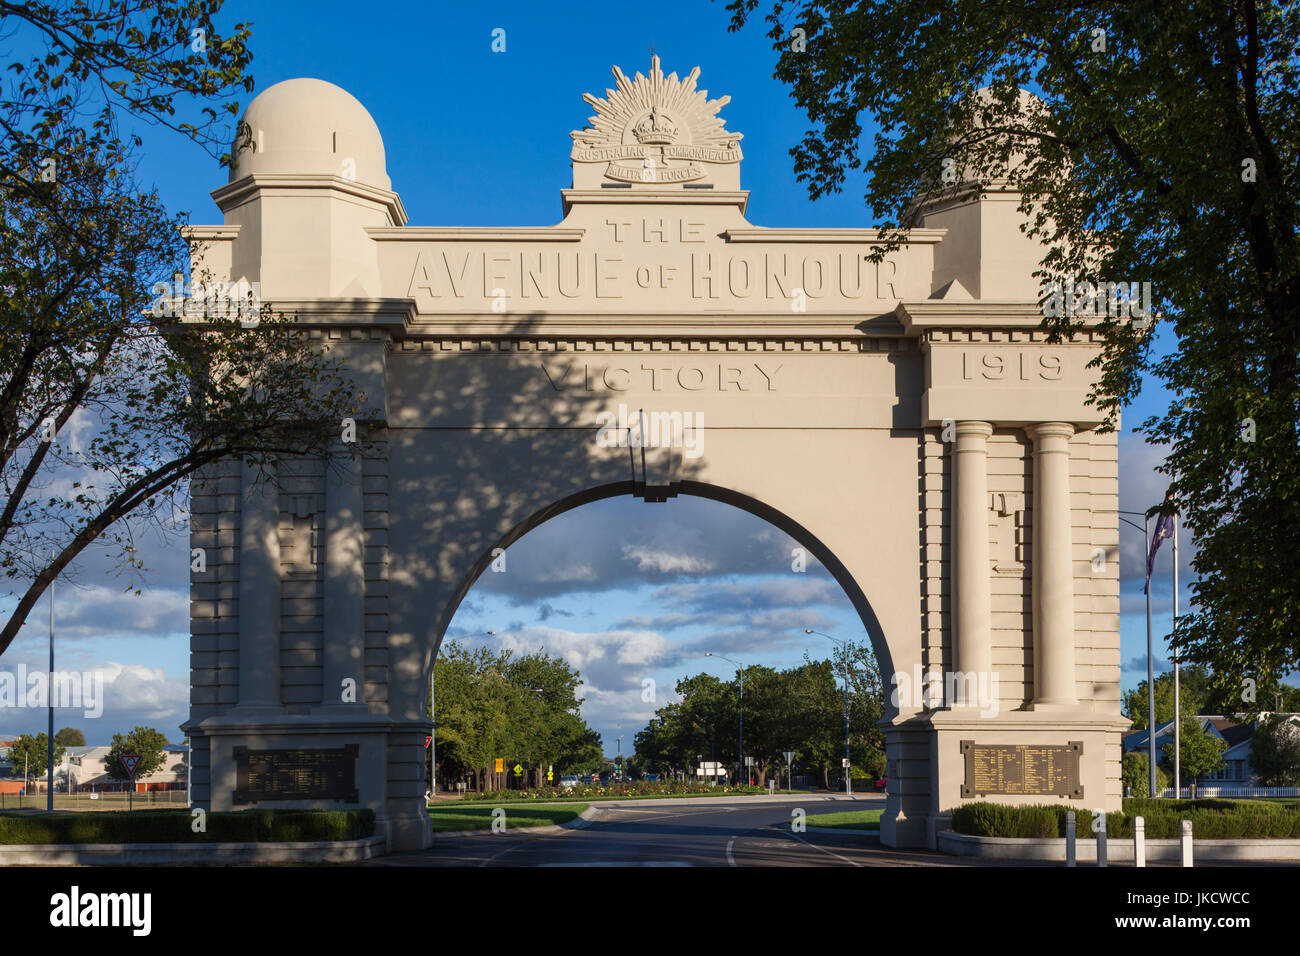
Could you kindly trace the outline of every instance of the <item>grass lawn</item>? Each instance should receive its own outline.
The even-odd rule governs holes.
[[[54,810],[98,811],[103,810],[125,810],[130,806],[135,810],[178,808],[187,808],[187,798],[185,789],[170,791],[138,792],[133,795],[123,792],[108,792],[96,794],[94,799],[87,793],[66,794],[56,793],[54,799]],[[21,795],[9,793],[0,794],[0,811],[21,810],[45,811],[47,804],[47,796],[44,792]]]
[[[457,803],[432,807],[428,810],[435,832],[488,829],[492,826],[494,807],[488,802],[477,804]],[[506,829],[559,824],[572,820],[588,807],[586,803],[540,805],[504,805]]]
[[[883,813],[881,809],[809,815],[805,818],[808,826],[836,829],[879,830],[880,820]]]
[[[646,800],[655,799],[683,799],[725,797],[768,796],[767,791],[749,793],[719,790],[687,793],[595,794],[574,794],[568,797],[550,797],[510,796],[516,793],[525,793],[525,791],[504,791],[496,795],[494,799],[480,799],[460,800],[454,801],[458,805],[464,803],[471,806],[484,803],[503,806],[524,804],[529,805],[549,805],[566,804],[576,799],[585,802]],[[775,796],[793,796],[783,791],[778,790]],[[796,791],[795,795],[806,791]]]

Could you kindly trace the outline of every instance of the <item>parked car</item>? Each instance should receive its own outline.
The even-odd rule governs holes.
[[[569,789],[575,787],[581,782],[579,777],[576,775],[563,775],[560,779],[560,784],[562,788]]]
[[[647,773],[645,776],[645,780],[648,782],[659,782],[659,775],[656,773]]]
[[[875,789],[878,791],[885,791],[887,787],[887,778],[881,778],[875,782]]]

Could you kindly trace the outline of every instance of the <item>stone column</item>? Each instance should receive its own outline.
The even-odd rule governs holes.
[[[365,605],[363,463],[359,453],[355,455],[343,448],[327,463],[325,479],[324,564],[322,645],[322,705],[364,705],[364,659]],[[343,681],[349,678],[356,682],[354,702],[345,703],[342,699]]]
[[[242,467],[239,581],[239,708],[280,708],[280,557],[278,489],[275,483],[275,466],[268,463],[260,468],[243,462]]]
[[[1074,587],[1069,469],[1070,458],[1069,441],[1075,430],[1070,423],[1048,422],[1029,426],[1026,431],[1034,444],[1032,564],[1034,662],[1034,692],[1033,709],[1053,709],[1073,706],[1076,702],[1074,626]]]
[[[993,431],[991,423],[979,421],[956,422],[956,440],[952,472],[954,484],[953,549],[952,553],[954,590],[952,607],[956,634],[953,670],[975,675],[977,686],[984,686],[992,669],[990,614],[990,561],[988,517],[987,442]],[[970,687],[969,678],[959,686]],[[969,705],[977,705],[979,701],[965,701]]]

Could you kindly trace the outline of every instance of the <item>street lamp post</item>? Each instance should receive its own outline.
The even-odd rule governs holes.
[[[47,746],[47,812],[53,812],[54,716],[54,597],[54,587],[56,579],[50,581],[49,594],[50,613],[49,622],[49,671],[47,685],[48,721]]]
[[[714,657],[735,664],[741,669],[738,671],[740,704],[739,711],[739,766],[741,775],[745,773],[743,746],[743,673],[744,665],[737,661],[707,651],[705,657]]]
[[[845,755],[845,790],[846,796],[852,796],[850,738],[849,703],[848,654],[848,642],[816,630],[805,628],[805,634],[823,636],[841,645],[843,656],[844,697]]]

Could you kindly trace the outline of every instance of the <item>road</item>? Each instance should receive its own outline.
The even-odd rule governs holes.
[[[986,863],[927,851],[897,851],[882,845],[877,835],[808,828],[803,833],[791,833],[792,811],[802,808],[809,814],[884,808],[884,796],[869,795],[852,798],[799,797],[721,803],[722,797],[656,801],[651,805],[632,803],[597,803],[600,814],[584,828],[545,833],[515,832],[439,837],[428,851],[383,857],[365,864],[383,866],[499,866],[522,867],[650,866],[669,867],[848,866],[978,866]]]

